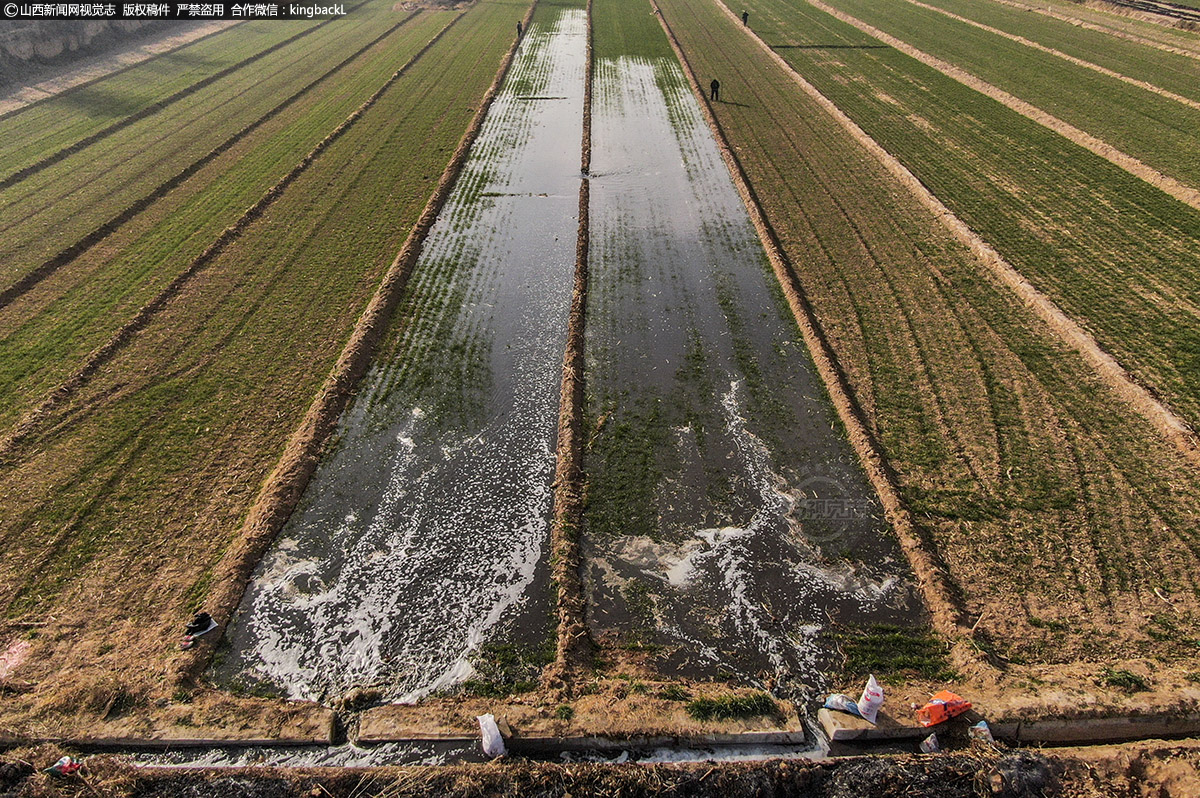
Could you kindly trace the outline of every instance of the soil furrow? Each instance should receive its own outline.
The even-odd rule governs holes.
[[[203,168],[335,74],[421,13],[414,10],[399,22],[255,120],[230,136],[211,150],[120,212],[50,258],[0,292],[0,309],[7,305],[111,235],[154,203],[185,182]]]
[[[0,460],[10,457],[18,446],[59,406],[79,389],[170,301],[188,281],[212,261],[249,226],[255,222],[316,159],[348,130],[378,101],[379,97],[418,61],[462,17],[461,13],[444,27],[420,50],[333,131],[320,142],[285,175],[269,189],[231,225],[226,229],[155,297],[147,303],[103,345],[91,353],[74,373],[45,395],[39,404],[22,418],[0,442]]]
[[[163,110],[172,104],[183,99],[257,61],[309,35],[333,21],[337,17],[331,17],[191,85],[164,99],[147,106],[131,115],[64,148],[0,179],[0,190],[9,188],[99,141]]]
[[[1049,325],[1064,342],[1082,354],[1111,389],[1149,422],[1184,455],[1194,462],[1200,463],[1200,440],[1186,422],[1137,381],[1080,326],[1027,280],[992,247],[972,230],[935,196],[894,156],[888,152],[754,33],[747,31],[748,35],[778,64],[789,74],[794,82],[823,108],[891,173],[994,273]],[[730,17],[735,16],[723,3],[717,2],[720,9]]]
[[[1200,110],[1200,102],[1187,98],[1143,80],[1137,79],[1033,41],[1025,37],[1007,32],[917,0],[906,0],[912,5],[941,14],[949,18],[1042,52],[1055,56],[1075,65],[1085,68],[1159,95],[1194,109]]]

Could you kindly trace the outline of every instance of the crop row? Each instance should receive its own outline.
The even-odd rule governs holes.
[[[280,451],[342,347],[343,340],[422,207],[511,39],[511,6],[486,1],[475,6],[403,75],[355,125],[311,164],[257,221],[190,283],[56,417],[54,422],[0,471],[9,510],[0,532],[6,552],[3,600],[6,615],[56,610],[71,617],[80,595],[104,595],[105,614],[95,618],[108,642],[99,652],[89,652],[86,666],[146,681],[146,668],[124,670],[130,649],[147,651],[141,639],[166,633],[179,619],[163,609],[195,607],[208,591],[210,573]],[[68,662],[77,644],[47,642],[46,663]]]
[[[1200,213],[1012,111],[823,13],[770,0],[751,0],[757,31],[768,41],[786,43],[779,53],[920,179],[937,196],[1023,275],[1098,338],[1103,346],[1194,424],[1200,417],[1200,331],[1191,320],[1200,304]]]
[[[993,2],[980,3],[967,0],[920,0],[926,4],[1027,39],[1133,78],[1149,82],[1172,92],[1194,99],[1200,99],[1200,63],[1196,59],[1162,50],[1132,41],[1117,38],[1043,15],[1025,12]]]
[[[4,221],[0,225],[4,276],[17,275],[52,255],[58,236],[79,235],[120,210],[222,140],[226,135],[259,117],[313,73],[321,73],[340,60],[331,43],[344,37],[353,50],[387,28],[388,16],[363,14],[363,21],[342,28],[324,27],[305,39],[280,50],[249,68],[235,73],[100,141],[0,193],[0,207]],[[46,230],[55,230],[55,236],[46,236]]]
[[[6,334],[0,346],[0,374],[4,374],[5,422],[9,423],[107,338],[145,302],[164,288],[220,231],[230,224],[288,169],[434,35],[451,18],[443,13],[430,13],[409,24],[354,63],[342,80],[328,81],[224,153],[69,266],[57,271],[9,306],[0,310],[0,327]]]
[[[1126,83],[932,11],[905,2],[882,4],[853,0],[832,0],[833,6],[929,54],[960,67],[967,72],[1079,128],[1160,171],[1193,187],[1200,187],[1200,110]],[[1195,73],[1190,93],[1196,94]]]
[[[1181,612],[1195,613],[1200,587],[1194,573],[1200,554],[1196,525],[1200,488],[1187,462],[1114,398],[1077,354],[1066,347],[923,209],[895,186],[890,176],[709,0],[669,0],[659,3],[700,75],[732,76],[728,101],[712,108],[734,147],[874,433],[900,481],[901,491],[921,530],[947,564],[972,617],[979,617],[975,641],[1010,659],[1042,662],[1132,654],[1141,645],[1154,645],[1166,657],[1181,653],[1156,641],[1144,619],[1164,606],[1156,590],[1176,601]],[[835,87],[869,84],[877,93],[898,96],[900,80],[871,82],[860,79],[851,66],[878,58],[896,65],[896,53],[840,48],[870,42],[831,38],[827,27],[771,28],[762,3],[751,7],[751,23],[769,40],[812,44],[813,50],[778,50],[805,56],[804,74],[815,82],[836,70]],[[926,93],[924,112],[938,95]]]

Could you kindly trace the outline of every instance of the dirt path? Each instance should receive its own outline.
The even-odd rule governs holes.
[[[1025,101],[976,77],[956,66],[926,53],[854,17],[817,0],[807,0],[813,7],[848,24],[978,92],[982,93],[1027,118],[1053,131],[1195,209],[1200,211],[1200,190],[1182,183],[1158,171],[1116,148]]]
[[[906,0],[912,5],[941,14],[949,18],[1042,52],[1055,56],[1076,65],[1154,93],[1194,109],[1200,110],[1200,102],[1182,96],[1147,82],[1127,76],[1115,71],[1046,46],[1019,35],[1013,34],[916,0]]]
[[[1092,31],[1103,33],[1158,49],[1163,51],[1196,59],[1200,59],[1200,50],[1196,50],[1178,47],[1124,31],[1086,21],[1054,10],[1048,7],[1035,6],[1013,0],[992,0],[997,3],[1022,10],[1041,14]]]
[[[799,86],[835,119],[840,125],[890,172],[962,242],[1055,331],[1056,335],[1081,354],[1111,388],[1193,462],[1200,464],[1200,440],[1186,423],[1142,386],[1081,327],[1031,284],[994,249],[973,231],[934,195],[897,159],[876,142],[840,109],[793,69],[787,62],[750,30],[747,34],[785,70]],[[718,0],[717,4],[730,18],[735,15]]]
[[[239,23],[241,21],[214,21],[202,25],[187,32],[168,37],[119,53],[93,58],[83,65],[75,65],[60,74],[41,80],[34,84],[15,89],[0,99],[0,117],[10,114],[27,106],[106,77],[219,32]]]

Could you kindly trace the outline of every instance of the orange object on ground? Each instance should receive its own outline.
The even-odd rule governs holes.
[[[972,707],[971,703],[954,693],[943,690],[934,695],[927,704],[916,711],[917,717],[921,724],[927,727],[940,723],[964,713]]]

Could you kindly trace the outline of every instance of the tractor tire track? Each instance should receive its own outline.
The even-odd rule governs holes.
[[[494,99],[507,74],[520,43],[518,38],[511,46],[420,217],[358,321],[339,358],[289,441],[274,469],[266,479],[239,532],[214,570],[213,589],[205,605],[213,607],[214,616],[226,620],[207,641],[177,659],[175,680],[183,684],[193,683],[210,662],[215,648],[242,599],[255,568],[295,508],[316,469],[320,453],[359,381],[365,375],[392,315],[403,296],[411,271],[421,254],[426,237],[436,221],[468,157]],[[466,13],[465,9],[428,43],[404,69],[411,65]],[[522,22],[527,30],[538,1],[533,0]]]
[[[962,243],[1036,314],[1062,342],[1079,352],[1097,373],[1101,380],[1190,461],[1200,465],[1200,440],[1190,426],[1140,383],[1086,331],[1029,282],[1026,278],[935,196],[909,169],[858,126],[855,122],[802,76],[765,42],[752,32],[746,31],[748,35],[787,73],[798,86],[836,120],[842,128],[883,166]],[[716,0],[718,6],[732,18],[733,14],[724,4]]]
[[[917,580],[919,589],[936,630],[950,640],[960,641],[969,633],[961,603],[952,590],[946,566],[939,561],[930,544],[924,540],[901,497],[896,476],[882,453],[882,448],[872,435],[847,379],[786,255],[764,213],[755,193],[711,108],[688,60],[656,1],[649,0],[678,58],[716,140],[734,183],[745,205],[831,401],[871,484],[879,496],[887,520],[893,529]],[[955,645],[956,653],[961,659],[975,660],[967,645]],[[714,0],[716,5],[742,28],[741,21],[719,0]]]
[[[1073,64],[1151,92],[1194,109],[1200,110],[1200,102],[1177,94],[1145,81],[1131,77],[1091,62],[1076,57],[1026,38],[967,18],[917,0],[905,0],[911,4],[920,8],[941,14],[951,19],[1067,61]]]
[[[315,32],[338,17],[332,17],[323,21],[209,76],[163,99],[149,105],[129,116],[102,129],[62,149],[0,179],[0,191],[9,188],[101,140],[159,112],[178,101],[192,95],[219,80]]]
[[[414,11],[398,23],[271,109],[261,117],[237,131],[207,153],[184,168],[143,197],[45,261],[7,288],[0,290],[0,310],[116,231],[170,192],[184,183],[202,169],[330,77],[419,15],[421,11]]]
[[[1200,211],[1200,191],[1160,172],[1098,138],[983,80],[950,63],[922,51],[852,16],[830,6],[819,0],[807,0],[814,8],[835,18],[890,46],[969,88],[987,96],[1028,119],[1045,127],[1193,208]]]
[[[23,417],[6,437],[0,440],[0,461],[10,458],[16,448],[46,420],[54,410],[73,395],[172,299],[197,274],[217,257],[269,208],[298,177],[331,145],[339,139],[377,102],[379,98],[451,29],[465,15],[464,11],[459,13],[376,91],[319,143],[221,234],[156,296],[146,304],[104,344],[92,352],[72,375],[46,394],[40,403]]]

